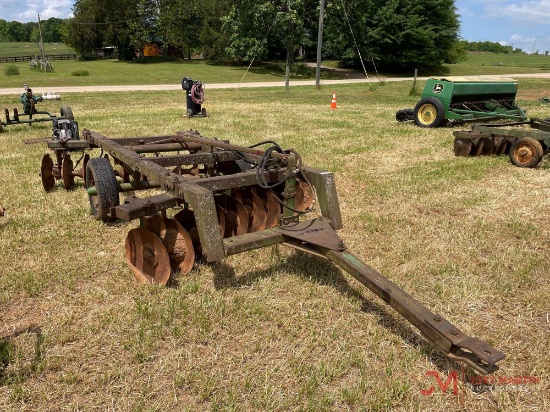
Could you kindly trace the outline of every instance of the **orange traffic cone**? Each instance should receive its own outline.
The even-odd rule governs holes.
[[[336,94],[334,91],[333,93],[331,105],[331,109],[335,109],[337,108],[336,101]]]

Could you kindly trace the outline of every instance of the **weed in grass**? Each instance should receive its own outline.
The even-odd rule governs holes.
[[[5,76],[11,76],[18,75],[20,74],[19,69],[19,67],[14,65],[8,65],[4,68],[4,72]]]
[[[90,74],[88,70],[81,69],[81,70],[74,71],[70,74],[73,76],[89,76]]]

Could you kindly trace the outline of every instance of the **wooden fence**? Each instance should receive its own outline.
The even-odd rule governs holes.
[[[0,57],[0,63],[4,63],[23,62],[30,61],[37,57],[36,55],[33,56],[30,55],[26,56],[4,57]],[[76,54],[54,54],[45,56],[51,60],[76,60]]]

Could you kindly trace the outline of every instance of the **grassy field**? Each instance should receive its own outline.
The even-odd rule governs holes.
[[[153,84],[180,84],[183,77],[199,79],[204,83],[229,83],[271,81],[279,81],[284,79],[284,70],[279,69],[281,65],[256,63],[248,70],[248,66],[232,66],[200,60],[189,60],[150,64],[144,64],[114,60],[100,60],[96,61],[53,61],[54,72],[43,73],[30,69],[28,63],[0,63],[0,88],[19,87],[26,83],[32,87],[36,86],[53,88],[67,86],[120,85]],[[458,64],[446,65],[427,71],[420,71],[419,76],[456,76],[493,74],[546,73],[550,67],[550,56],[538,55],[510,55],[487,53],[469,53],[467,61]],[[0,43],[0,55],[18,55],[28,54],[35,45],[31,43]],[[322,79],[335,79],[344,78],[349,75],[362,76],[364,72],[344,71],[335,70],[338,62],[328,61],[322,64],[331,70],[322,70]],[[55,47],[61,52],[69,52],[64,45],[46,44],[47,53],[56,52]],[[5,68],[9,65],[16,65],[19,70],[19,75],[5,75]],[[413,76],[415,68],[411,68],[410,73],[393,74],[389,73],[380,73],[382,77]],[[293,79],[315,79],[315,73],[312,68],[309,75],[292,75]],[[371,77],[375,75],[374,67],[366,61],[366,70]],[[84,71],[88,72],[87,76],[75,75]]]
[[[39,47],[37,43],[23,42],[0,42],[0,57],[11,57],[33,55],[39,55],[40,53]],[[75,53],[63,43],[44,43],[44,50],[47,55],[54,54],[62,54]]]
[[[87,194],[81,185],[67,193],[59,183],[51,194],[43,191],[38,173],[45,144],[25,145],[24,139],[50,136],[50,125],[10,126],[0,136],[0,202],[8,209],[0,222],[0,410],[10,411],[115,410],[132,411],[332,411],[419,410],[517,411],[550,410],[548,395],[550,387],[548,248],[550,237],[548,162],[535,169],[514,168],[506,157],[456,158],[452,151],[452,128],[426,129],[395,122],[395,110],[413,106],[418,98],[409,96],[409,83],[389,83],[373,88],[367,84],[336,86],[338,110],[330,110],[331,93],[296,86],[287,93],[281,89],[207,90],[205,105],[210,117],[191,119],[181,117],[186,109],[180,92],[64,94],[63,103],[71,106],[80,126],[114,137],[164,134],[196,128],[204,135],[247,145],[269,138],[300,152],[306,165],[335,172],[345,228],[339,232],[350,251],[470,335],[485,340],[507,355],[495,377],[502,383],[475,389],[460,380],[458,395],[441,391],[431,373],[437,372],[444,381],[460,366],[447,360],[384,303],[342,271],[327,262],[280,245],[234,256],[214,265],[197,265],[188,276],[176,278],[171,287],[149,287],[136,282],[124,258],[124,238],[137,222],[105,225],[90,217]],[[550,107],[537,101],[550,92],[547,82],[522,79],[518,101],[534,117],[549,117]],[[538,383],[516,384],[509,380],[524,376],[538,378]],[[18,96],[5,96],[5,107],[18,107]],[[40,107],[57,113],[59,102],[42,102]],[[434,394],[423,396],[421,390],[434,386]]]

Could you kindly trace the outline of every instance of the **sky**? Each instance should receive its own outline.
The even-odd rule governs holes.
[[[485,41],[498,42],[504,45],[510,45],[530,53],[538,50],[540,54],[550,50],[550,0],[534,0],[530,1],[508,0],[455,0],[455,5],[460,16],[461,26],[460,35],[462,39],[470,41]],[[64,18],[70,17],[72,13],[73,0],[0,0],[0,19],[19,22],[37,21],[38,13],[43,20],[51,17]]]

